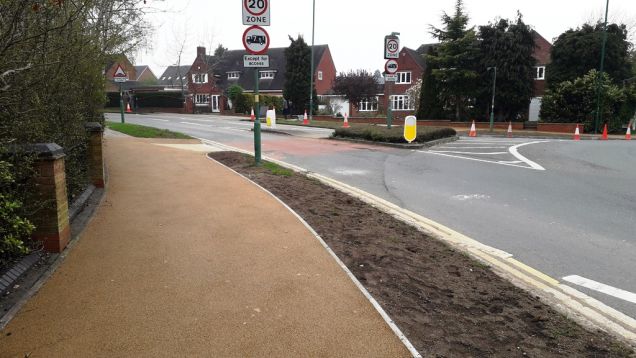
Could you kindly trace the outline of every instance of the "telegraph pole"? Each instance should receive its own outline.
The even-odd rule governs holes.
[[[601,83],[604,70],[604,63],[606,47],[607,37],[607,28],[608,16],[609,0],[606,0],[605,21],[604,20],[603,35],[601,54],[600,67],[597,79],[597,95],[596,102],[595,125],[595,134],[598,133],[598,130],[601,119],[602,120],[600,104],[602,88]]]

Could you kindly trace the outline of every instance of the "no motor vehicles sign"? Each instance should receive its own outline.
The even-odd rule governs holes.
[[[255,25],[250,27],[246,29],[243,35],[243,42],[244,46],[248,53],[254,55],[258,55],[265,54],[269,46],[270,40],[268,33],[264,29],[260,27]]]
[[[269,0],[242,0],[243,4],[242,19],[244,25],[249,25],[270,26],[270,13]]]

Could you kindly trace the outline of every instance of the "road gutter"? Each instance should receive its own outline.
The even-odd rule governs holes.
[[[267,157],[262,157],[264,159],[318,180],[324,184],[351,195],[396,218],[448,244],[452,247],[491,267],[496,274],[512,283],[516,286],[537,296],[545,303],[567,317],[586,327],[602,329],[636,349],[636,320],[573,288],[561,283],[557,280],[513,258],[511,254],[484,244],[455,231],[443,225],[359,189],[325,176],[311,172],[303,168],[282,161]],[[204,143],[217,148],[253,155],[252,152],[205,139],[197,138]]]

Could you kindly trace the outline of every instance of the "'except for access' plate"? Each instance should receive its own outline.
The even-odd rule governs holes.
[[[265,68],[269,67],[269,56],[267,55],[244,55],[244,67],[253,68]]]

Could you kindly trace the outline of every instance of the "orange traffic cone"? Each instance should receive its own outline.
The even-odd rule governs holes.
[[[475,122],[473,119],[469,134],[469,137],[476,137],[477,135],[475,124]]]
[[[255,121],[255,115],[253,107],[251,110],[250,119],[252,122]]]
[[[130,108],[130,103],[128,102],[127,104],[126,113],[132,113],[131,106]]]
[[[307,112],[305,109],[303,120],[303,125],[308,125],[309,123],[307,113]]]
[[[631,128],[629,125],[627,128],[626,137],[625,135],[625,140],[631,140]]]
[[[580,134],[579,125],[577,124],[575,131],[573,140],[577,141],[580,140]]]
[[[350,127],[348,121],[348,117],[346,113],[344,115],[344,119],[343,128],[348,128]]]
[[[601,139],[602,140],[608,140],[607,124],[604,125],[603,133]]]
[[[511,122],[510,120],[507,132],[507,136],[508,138],[512,138],[512,127]]]

